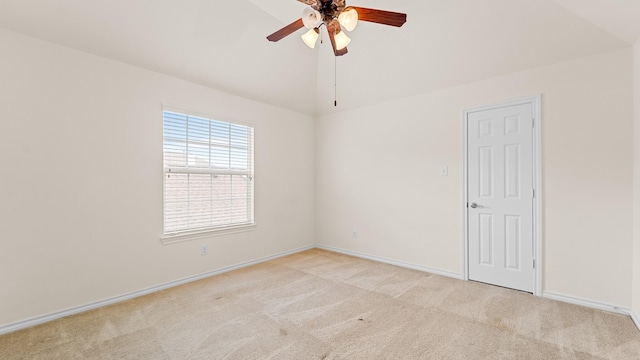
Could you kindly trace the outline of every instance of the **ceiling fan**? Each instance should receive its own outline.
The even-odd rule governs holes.
[[[320,32],[319,28],[324,25],[328,32],[335,56],[342,56],[348,52],[347,45],[351,41],[342,30],[352,31],[356,26],[359,20],[398,27],[402,26],[406,21],[407,14],[381,10],[358,7],[347,7],[344,0],[296,0],[311,6],[304,9],[302,17],[267,37],[269,41],[276,42],[304,27],[310,30],[301,37],[309,47],[314,48]]]

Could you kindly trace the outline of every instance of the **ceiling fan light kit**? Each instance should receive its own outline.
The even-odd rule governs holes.
[[[329,35],[335,56],[342,56],[348,52],[347,47],[351,40],[343,30],[352,31],[356,28],[358,21],[364,21],[393,26],[400,27],[406,22],[406,14],[381,10],[357,7],[346,7],[345,0],[296,0],[310,6],[304,9],[301,18],[268,36],[267,39],[274,42],[278,41],[304,27],[310,30],[301,36],[305,44],[311,48],[315,48],[321,25],[325,26]]]
[[[308,7],[303,10],[302,17],[303,22],[304,26],[308,29],[312,29],[316,27],[322,23],[322,17],[319,11],[316,10],[310,7]]]
[[[351,41],[351,39],[346,35],[344,31],[340,31],[334,34],[335,41],[335,46],[337,50],[342,50],[346,48]]]
[[[316,43],[319,36],[319,29],[317,28],[312,28],[306,33],[301,36],[302,39],[306,45],[313,49],[314,48]]]
[[[355,8],[349,8],[344,11],[338,16],[338,20],[340,24],[345,30],[349,31],[353,31],[357,25],[358,19],[358,14]]]

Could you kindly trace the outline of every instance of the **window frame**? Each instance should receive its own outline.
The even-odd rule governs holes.
[[[255,165],[255,132],[256,128],[254,124],[245,121],[241,121],[225,116],[218,116],[186,109],[182,107],[171,106],[163,104],[161,111],[162,151],[161,149],[162,163],[162,177],[163,181],[162,192],[162,234],[160,237],[161,242],[165,245],[215,236],[219,236],[255,230],[257,225],[256,220],[256,216]],[[221,122],[233,125],[245,126],[251,129],[251,144],[250,142],[251,153],[250,157],[251,167],[248,175],[251,176],[251,200],[252,222],[211,227],[171,232],[166,232],[166,192],[167,174],[170,173],[165,166],[165,119],[164,112],[169,112]],[[194,174],[213,174],[214,172],[195,168],[193,172],[186,171],[181,173]],[[221,170],[221,174],[229,174],[235,171]]]

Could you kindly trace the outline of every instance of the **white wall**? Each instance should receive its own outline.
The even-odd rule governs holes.
[[[636,315],[640,317],[640,37],[635,45],[634,49],[633,64],[633,75],[634,89],[633,93],[634,99],[634,209],[633,216],[634,224],[633,239],[634,243],[633,248],[633,309]]]
[[[359,109],[320,117],[316,121],[316,241],[321,244],[454,273],[462,274],[462,109],[539,93],[543,93],[543,238],[544,266],[543,290],[623,306],[631,306],[632,240],[632,134],[631,49],[625,49],[590,57]],[[438,176],[440,165],[449,165],[449,177]],[[358,239],[351,239],[352,230],[358,230]]]
[[[312,117],[236,97],[149,71],[115,62],[6,31],[0,30],[0,193],[0,326],[26,319],[309,245],[314,244],[314,121]],[[258,225],[255,231],[164,246],[159,241],[162,231],[162,121],[161,106],[163,102],[210,114],[255,123],[256,145],[256,218]],[[209,256],[199,256],[200,244],[209,244]]]
[[[0,30],[0,201],[0,326],[315,243],[314,224],[318,243],[407,262],[455,273],[462,273],[461,214],[461,109],[521,96],[543,93],[543,145],[545,290],[630,307],[633,264],[634,308],[640,314],[640,238],[637,232],[632,260],[632,135],[631,50],[617,51],[319,118],[315,128],[311,117],[244,99],[145,70]],[[162,229],[162,135],[161,104],[165,102],[202,112],[253,122],[256,128],[256,218],[259,225],[255,231],[163,246],[159,241]],[[636,89],[640,86],[640,45],[635,45]],[[440,165],[449,165],[449,177],[438,176]],[[199,256],[200,244],[209,244],[210,255]],[[635,157],[635,170],[640,173],[640,156]],[[358,240],[351,239],[351,230],[358,230]],[[318,205],[314,210],[314,180]]]

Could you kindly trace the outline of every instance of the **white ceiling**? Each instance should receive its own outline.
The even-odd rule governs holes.
[[[554,0],[571,11],[607,31],[628,43],[632,44],[640,38],[640,0]]]
[[[164,73],[242,96],[313,115],[348,109],[568,60],[628,46],[640,35],[640,0],[352,0],[348,4],[408,13],[408,20],[404,27],[397,28],[361,22],[349,36],[353,39],[348,54],[335,60],[327,42],[313,50],[306,47],[299,38],[304,29],[276,43],[267,42],[266,36],[298,18],[305,5],[294,0],[109,0],[1,0],[0,5],[0,27],[105,57]],[[334,65],[337,65],[338,108],[333,107],[334,85]]]

